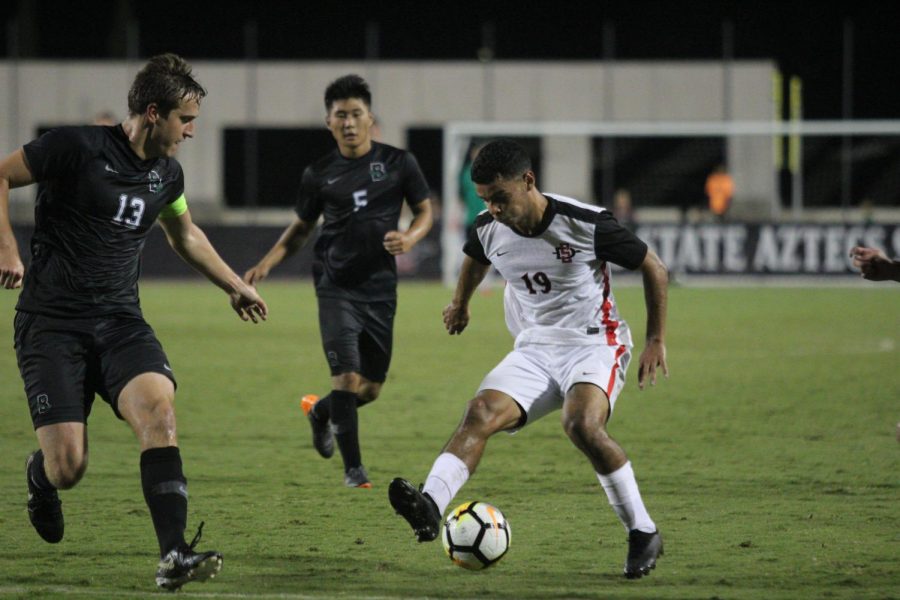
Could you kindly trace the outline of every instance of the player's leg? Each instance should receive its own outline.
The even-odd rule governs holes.
[[[619,393],[624,383],[624,376],[630,355],[625,347],[598,346],[575,348],[564,370],[563,381],[568,390],[563,404],[562,423],[568,437],[589,459],[606,494],[610,503],[629,535],[629,552],[624,572],[627,577],[636,578],[649,573],[662,551],[662,543],[655,524],[648,514],[640,493],[631,464],[621,446],[608,434],[606,426]]]
[[[332,390],[322,399],[306,396],[303,400],[303,405],[311,426],[314,446],[318,453],[325,458],[330,458],[334,452],[335,437],[337,437],[345,467],[345,476],[349,469],[362,467],[358,442],[357,425],[357,394],[360,384],[360,373],[359,337],[364,328],[365,316],[359,309],[359,305],[348,300],[336,298],[318,298],[318,313],[323,350],[332,375]]]
[[[483,454],[488,438],[499,431],[512,429],[522,424],[524,419],[523,409],[508,394],[495,390],[487,389],[479,392],[467,405],[463,418],[435,461],[421,489],[416,489],[407,479],[395,478],[389,486],[389,499],[395,511],[407,520],[420,542],[434,540],[438,535],[442,516],[449,504],[477,467]]]
[[[157,586],[172,590],[177,589],[189,581],[202,580],[215,576],[222,566],[222,555],[215,551],[195,552],[194,547],[199,540],[200,530],[190,544],[184,540],[188,511],[188,490],[177,440],[177,430],[174,403],[176,385],[173,372],[162,349],[152,330],[142,319],[109,319],[102,330],[98,344],[101,349],[101,367],[104,385],[99,392],[111,405],[118,416],[126,421],[134,432],[140,445],[140,462],[141,484],[157,537],[161,556],[156,575]]]
[[[646,510],[630,463],[621,447],[606,431],[606,424],[610,411],[610,405],[605,393],[594,384],[580,383],[573,386],[566,395],[562,416],[563,426],[570,439],[590,460],[610,503],[629,535],[629,550],[624,571],[627,578],[638,578],[649,573],[655,567],[658,556],[662,554],[662,542],[656,526]]]
[[[429,541],[437,538],[442,514],[452,500],[477,467],[484,452],[488,438],[497,432],[514,430],[542,416],[559,405],[560,396],[558,388],[545,368],[547,361],[540,351],[528,349],[511,351],[482,381],[477,395],[468,403],[462,419],[435,462],[420,491],[408,481],[400,478],[393,479],[389,489],[389,498],[394,509],[405,518],[421,541]]]
[[[87,359],[91,325],[87,320],[66,320],[19,312],[15,319],[15,349],[32,419],[40,449],[30,454],[26,462],[29,519],[40,536],[47,542],[56,543],[63,539],[64,521],[58,489],[69,489],[78,483],[86,471],[88,454],[86,422],[94,395]]]

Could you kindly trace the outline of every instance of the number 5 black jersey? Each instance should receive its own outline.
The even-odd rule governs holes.
[[[162,210],[183,196],[184,180],[181,165],[173,158],[140,159],[132,150],[121,126],[64,127],[52,130],[24,146],[26,161],[35,180],[39,183],[35,213],[35,230],[31,243],[32,258],[17,305],[18,310],[62,317],[90,317],[121,313],[140,314],[137,284],[140,272],[140,254],[148,232]]]
[[[312,164],[304,171],[296,211],[299,217],[308,223],[315,224],[321,214],[325,216],[321,232],[315,246],[314,276],[317,294],[322,297],[339,297],[364,301],[393,300],[396,296],[396,265],[394,257],[383,248],[383,241],[385,233],[397,229],[403,200],[412,207],[429,197],[429,188],[414,156],[409,152],[384,144],[373,142],[371,151],[361,157],[350,159],[343,157],[337,149]]]

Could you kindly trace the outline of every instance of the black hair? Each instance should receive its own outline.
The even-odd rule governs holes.
[[[137,74],[128,94],[128,108],[131,115],[143,114],[148,105],[155,103],[161,115],[167,118],[170,111],[179,106],[181,102],[187,98],[195,99],[199,103],[208,92],[193,78],[191,65],[179,56],[171,53],[153,56]]]
[[[499,177],[506,180],[518,177],[532,169],[531,159],[523,147],[516,142],[509,139],[499,139],[491,142],[482,147],[473,161],[471,178],[475,183],[483,185],[491,184]]]
[[[356,98],[360,99],[365,103],[367,107],[371,108],[371,94],[368,83],[361,77],[355,74],[350,74],[338,78],[328,85],[325,92],[324,99],[326,110],[330,111],[331,107],[335,101]]]

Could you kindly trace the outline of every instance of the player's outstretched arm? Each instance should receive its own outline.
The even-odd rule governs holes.
[[[668,274],[666,266],[652,250],[648,250],[640,269],[642,273],[646,308],[647,312],[646,345],[639,359],[638,383],[640,390],[644,388],[645,381],[649,380],[651,386],[656,384],[657,369],[661,370],[664,376],[668,377],[668,369],[666,361],[665,335],[666,319]]]
[[[9,195],[10,189],[33,183],[34,179],[27,165],[23,150],[20,149],[6,157],[0,162],[0,288],[13,289],[21,287],[24,276],[24,268],[12,229],[9,214]]]
[[[393,255],[398,255],[410,251],[420,240],[426,236],[433,224],[433,218],[430,198],[426,199],[411,207],[413,218],[409,227],[405,232],[391,231],[385,234],[383,242],[384,249]]]
[[[287,227],[273,246],[261,260],[253,267],[245,272],[243,279],[248,284],[253,285],[267,277],[271,270],[278,265],[286,258],[292,255],[304,246],[315,227],[315,223],[309,223],[295,216],[294,221]]]
[[[850,250],[850,256],[853,260],[853,265],[861,270],[861,274],[866,280],[879,281],[891,280],[900,282],[900,260],[891,260],[882,250],[870,247],[856,246]]]
[[[443,309],[443,320],[448,333],[452,335],[461,333],[467,327],[470,317],[469,302],[476,289],[486,275],[490,267],[474,260],[470,256],[466,256],[463,262],[455,293],[451,303]]]
[[[253,287],[245,283],[222,259],[215,250],[202,230],[193,223],[188,210],[176,217],[162,218],[159,221],[171,246],[185,261],[219,287],[229,295],[231,306],[242,320],[256,323],[267,318],[267,305]]]

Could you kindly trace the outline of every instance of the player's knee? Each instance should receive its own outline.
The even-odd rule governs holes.
[[[502,415],[495,403],[491,402],[483,395],[479,394],[468,402],[465,414],[463,420],[463,425],[469,429],[475,429],[483,431],[487,433],[493,433],[503,428]]]
[[[563,414],[562,423],[565,433],[577,446],[582,447],[591,441],[595,443],[602,443],[608,436],[604,426],[601,422],[582,413],[577,413],[567,412]]]
[[[81,480],[85,473],[87,468],[87,457],[77,452],[62,456],[54,461],[45,461],[44,465],[48,478],[58,489],[69,489],[73,487]]]
[[[372,384],[370,383],[361,385],[358,393],[359,405],[367,404],[375,401],[379,397],[381,386],[380,384]]]

